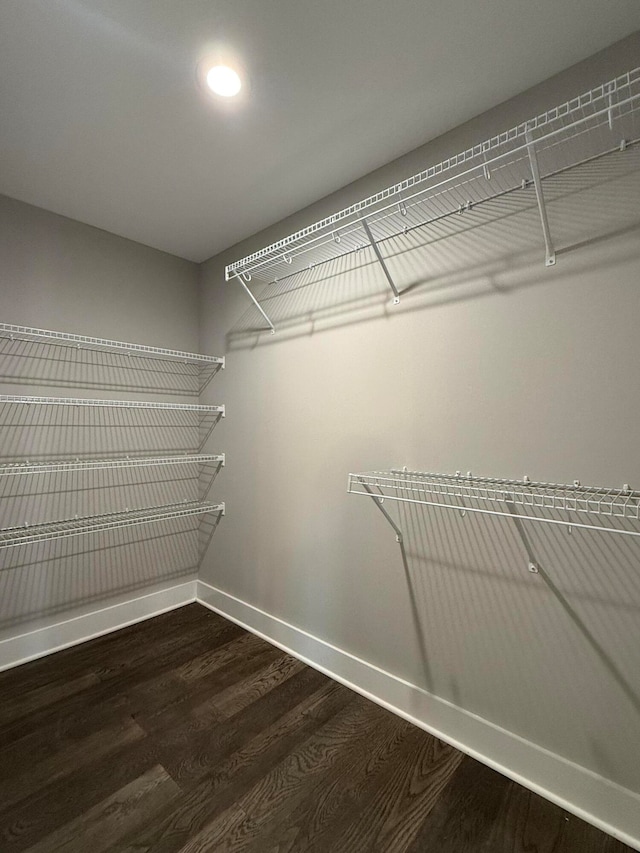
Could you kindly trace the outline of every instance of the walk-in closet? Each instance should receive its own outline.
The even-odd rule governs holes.
[[[640,849],[640,466],[636,445],[640,406],[640,8],[634,0],[514,3],[344,2],[3,0],[0,9],[0,845],[2,853],[623,853]]]

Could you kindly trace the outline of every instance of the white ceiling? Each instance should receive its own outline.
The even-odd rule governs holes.
[[[0,0],[0,192],[185,258],[203,260],[634,31],[640,28],[640,4],[635,0],[437,0]],[[237,102],[220,102],[196,86],[196,67],[201,56],[233,56],[251,81],[248,94]]]

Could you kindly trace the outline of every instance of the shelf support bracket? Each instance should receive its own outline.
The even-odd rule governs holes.
[[[384,260],[373,237],[366,219],[361,217],[361,222],[371,246],[375,254],[377,259],[381,266],[394,295],[393,303],[397,305],[400,301],[400,294],[391,276]]]
[[[275,334],[275,328],[272,322],[247,285],[240,274],[234,271],[233,274],[241,284],[247,294],[258,310],[269,326],[272,334]]]
[[[535,190],[544,238],[546,255],[545,264],[547,266],[555,265],[556,261],[555,249],[552,241],[542,187],[537,155],[531,132],[527,130],[525,136],[527,144],[527,149]]]
[[[376,507],[379,509],[393,529],[395,533],[397,542],[401,545],[403,544],[403,536],[402,532],[390,514],[382,504],[384,497],[373,492],[369,485],[361,481],[360,482],[361,484],[371,497]]]

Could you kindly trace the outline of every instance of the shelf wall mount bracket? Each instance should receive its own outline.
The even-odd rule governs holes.
[[[374,504],[384,516],[394,531],[398,544],[403,545],[403,533],[392,517],[383,505],[384,497],[385,496],[376,494],[370,487],[369,485],[358,478],[359,482],[372,498]]]
[[[238,280],[247,294],[269,326],[271,334],[275,334],[275,328],[272,322],[247,285],[242,274],[240,274],[236,271],[233,272],[234,277]],[[249,280],[251,278],[249,274]]]
[[[371,246],[382,269],[394,295],[393,304],[399,304],[400,300],[400,294],[382,256],[375,240],[372,234],[366,218],[362,217],[361,219],[361,223]]]
[[[556,254],[551,235],[543,192],[541,179],[536,151],[531,131],[527,130],[525,135],[527,150],[536,196],[541,223],[545,245],[545,266],[554,266],[556,262]]]

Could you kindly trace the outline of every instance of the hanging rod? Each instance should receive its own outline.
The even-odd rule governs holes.
[[[188,454],[183,455],[158,457],[128,457],[119,459],[85,460],[67,460],[44,462],[23,462],[0,464],[0,477],[6,476],[81,471],[90,471],[159,466],[189,464],[193,463],[200,464],[210,462],[225,466],[225,454]]]
[[[514,190],[534,190],[544,237],[546,266],[554,265],[555,253],[542,188],[542,180],[607,154],[625,151],[640,140],[637,117],[640,112],[640,71],[639,67],[449,158],[329,216],[225,267],[225,280],[239,279],[245,288],[251,280],[271,284],[349,254],[379,246],[383,241],[451,215],[465,213],[481,202],[496,198]],[[371,259],[381,262],[396,301],[398,297],[385,256],[378,250]],[[259,303],[259,309],[272,329],[273,324]],[[255,303],[260,301],[250,293]]]
[[[69,519],[16,528],[8,528],[0,530],[0,548],[12,547],[40,542],[51,541],[74,536],[106,531],[169,520],[212,513],[225,514],[225,503],[214,504],[197,502],[187,502],[182,504],[167,505],[136,510]]]
[[[348,492],[370,497],[379,505],[385,500],[456,510],[464,515],[468,512],[520,519],[550,524],[636,536],[640,536],[640,530],[608,526],[585,520],[584,514],[633,521],[640,521],[640,491],[633,490],[626,484],[620,489],[581,486],[579,480],[570,485],[532,482],[526,477],[521,480],[515,480],[475,477],[470,473],[453,475],[392,469],[388,471],[349,474]],[[568,518],[551,518],[535,513],[536,509],[568,513]],[[503,504],[505,509],[495,508],[494,504]]]
[[[225,418],[225,405],[208,405],[156,402],[121,400],[100,400],[89,398],[41,397],[14,395],[0,395],[0,403],[65,406],[108,407],[164,410],[191,411],[203,413],[219,414]]]
[[[174,360],[199,364],[216,364],[225,367],[225,358],[131,343],[41,329],[5,323],[0,323],[0,336],[20,340],[46,343],[107,352],[122,352],[126,354],[133,354],[155,359]]]

